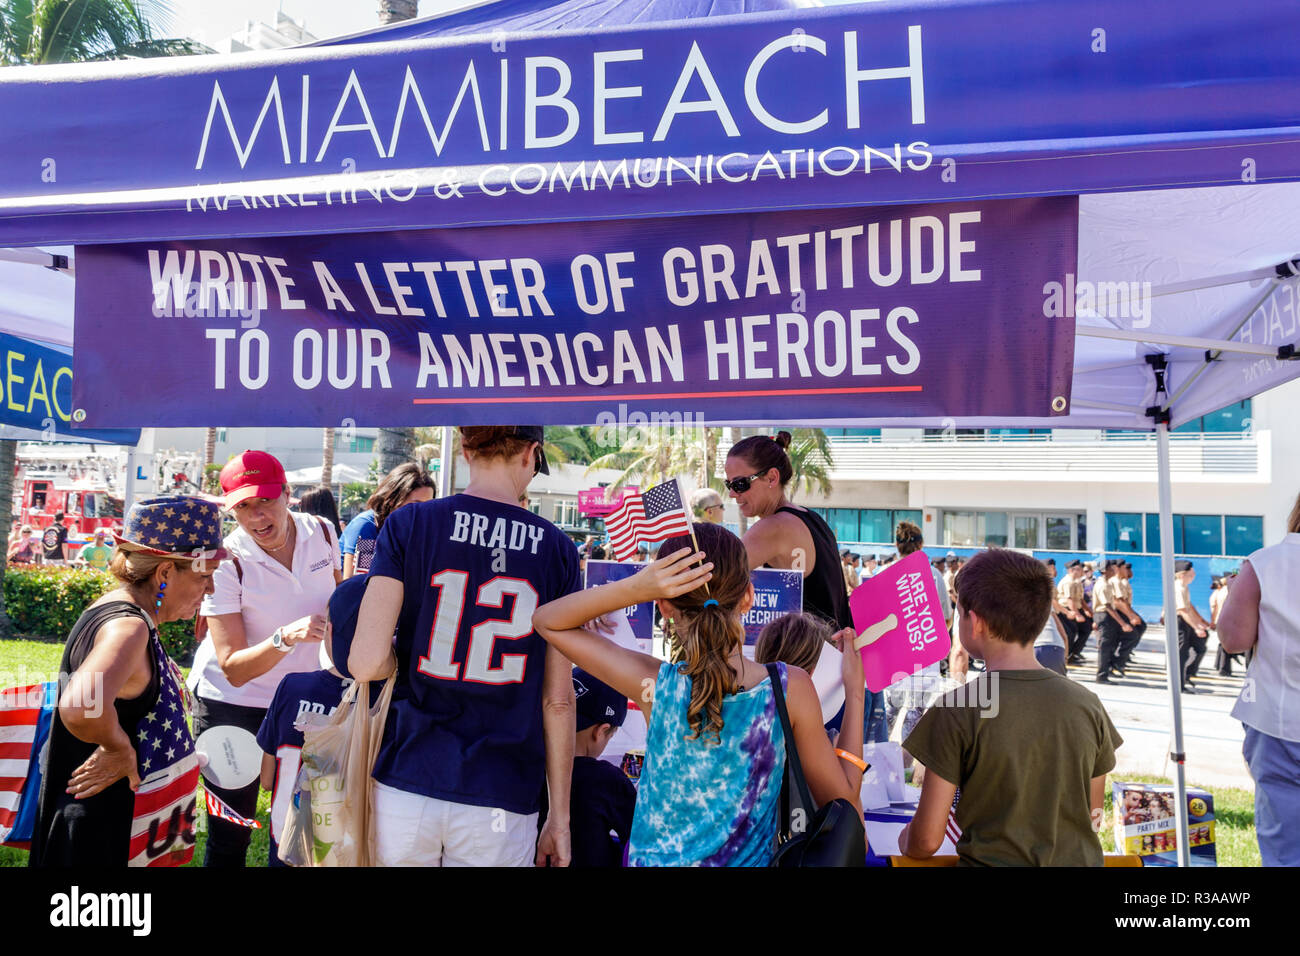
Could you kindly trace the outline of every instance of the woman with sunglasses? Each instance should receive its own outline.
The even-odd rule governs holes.
[[[726,485],[742,515],[759,521],[750,526],[743,538],[751,569],[761,567],[803,570],[803,610],[819,615],[837,630],[853,626],[836,537],[824,520],[811,510],[793,505],[786,496],[786,486],[794,474],[787,452],[792,436],[783,430],[776,437],[754,436],[742,440],[731,447],[725,463]]]
[[[480,426],[460,428],[462,450],[469,464],[470,481],[462,494],[394,509],[380,531],[347,667],[358,681],[386,678],[392,671],[395,631],[398,680],[373,774],[376,853],[380,865],[477,866],[569,864],[569,788],[575,747],[574,694],[570,663],[535,631],[531,620],[537,607],[581,588],[577,547],[559,528],[518,505],[536,472],[548,473],[541,426]],[[550,804],[540,839],[537,821],[544,784]]]

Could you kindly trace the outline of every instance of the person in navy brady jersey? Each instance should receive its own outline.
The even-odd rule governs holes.
[[[278,856],[278,842],[283,830],[299,769],[304,736],[297,723],[309,712],[329,717],[334,711],[353,680],[346,666],[367,581],[364,575],[345,580],[331,595],[328,605],[330,637],[320,645],[321,670],[286,675],[279,683],[256,737],[264,753],[261,772],[261,787],[273,794],[270,812],[271,836],[268,865],[272,867],[287,866]],[[382,685],[372,684],[371,690],[372,703],[382,689]]]
[[[378,680],[392,672],[391,635],[396,631],[398,681],[375,769],[376,857],[379,865],[569,865],[569,804],[575,737],[575,711],[570,662],[533,631],[532,616],[537,607],[581,588],[577,547],[556,526],[518,506],[534,474],[548,471],[539,426],[480,426],[460,428],[462,448],[471,470],[465,493],[396,510],[381,529],[348,665],[358,680]],[[538,837],[539,798],[545,783],[551,809]]]

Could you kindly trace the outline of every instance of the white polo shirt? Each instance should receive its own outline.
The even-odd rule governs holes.
[[[253,646],[269,638],[276,629],[313,614],[326,614],[329,598],[335,587],[334,573],[340,562],[339,543],[315,516],[289,512],[297,532],[291,572],[270,556],[240,527],[224,540],[224,547],[239,560],[243,572],[242,583],[232,560],[222,561],[214,575],[214,593],[204,599],[200,613],[207,617],[241,612],[248,646]],[[288,673],[320,670],[319,646],[315,641],[294,646],[271,670],[238,687],[231,685],[220,668],[210,634],[197,649],[188,684],[198,697],[243,706],[267,709],[280,680]]]

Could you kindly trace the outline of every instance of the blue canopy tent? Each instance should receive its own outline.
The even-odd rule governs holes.
[[[1158,433],[1164,579],[1173,581],[1167,428],[1294,377],[1297,195],[1300,52],[1276,26],[1291,14],[1290,3],[1268,0],[1228,9],[1217,3],[1021,0],[878,4],[806,10],[773,5],[575,2],[552,4],[503,1],[312,47],[244,56],[13,70],[0,79],[0,107],[33,117],[23,130],[0,131],[0,242],[13,246],[56,241],[89,244],[428,229],[641,220],[671,217],[1079,195],[1077,266],[1042,304],[1073,331],[1073,374],[1068,396],[1035,416],[971,415],[959,404],[901,418],[879,413],[871,398],[827,399],[810,423],[854,425],[939,424],[1151,429]],[[676,189],[660,181],[584,191],[520,188],[520,172],[535,165],[570,183],[580,165],[644,156],[708,158],[709,181]],[[1172,740],[1179,790],[1185,787],[1176,641],[1169,635]],[[394,405],[389,423],[449,424],[463,409],[452,404]],[[825,160],[837,150],[860,151],[872,172],[850,176]],[[744,405],[733,404],[707,421],[746,425]],[[573,410],[532,400],[539,416],[559,422]],[[77,322],[94,323],[101,304],[86,295]],[[1179,814],[1183,863],[1187,848],[1185,806]],[[1175,620],[1171,588],[1166,587],[1166,618]],[[32,175],[54,163],[54,180]],[[650,396],[641,407],[673,406]],[[283,413],[267,402],[268,424]]]

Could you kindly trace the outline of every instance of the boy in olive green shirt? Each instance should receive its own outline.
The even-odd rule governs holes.
[[[987,670],[982,676],[944,696],[925,714],[903,745],[926,769],[917,814],[900,836],[900,847],[907,856],[925,859],[941,846],[949,810],[958,787],[962,793],[954,815],[963,833],[956,847],[961,865],[1101,866],[1104,858],[1098,837],[1106,774],[1115,767],[1115,750],[1123,742],[1095,694],[1036,663],[1032,645],[1048,621],[1054,584],[1042,563],[1018,552],[994,549],[973,556],[955,579],[959,640],[971,656],[984,659]]]

